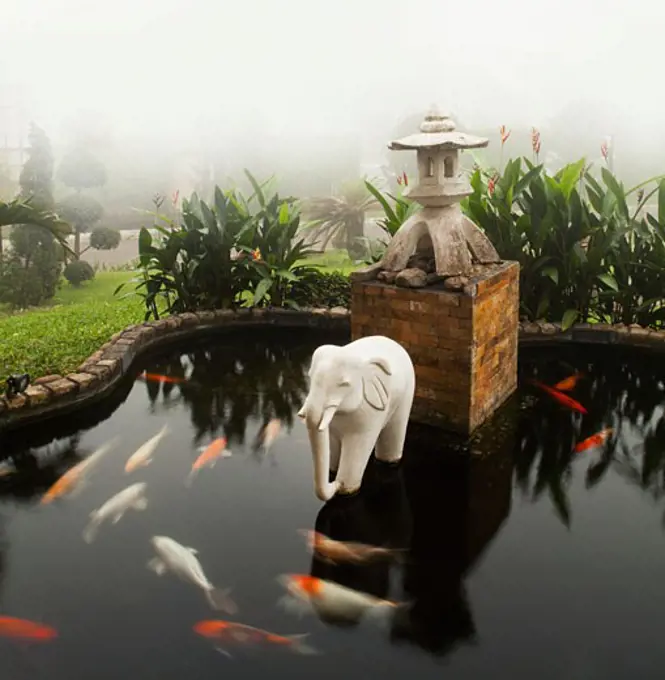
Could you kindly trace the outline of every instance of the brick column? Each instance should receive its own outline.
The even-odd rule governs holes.
[[[491,416],[516,388],[519,294],[519,264],[506,262],[499,265],[488,266],[483,273],[470,279],[462,292],[445,291],[442,285],[416,289],[402,288],[378,282],[354,282],[351,315],[352,339],[373,335],[384,335],[401,343],[410,354],[416,370],[416,394],[412,411],[413,420],[469,434]]]

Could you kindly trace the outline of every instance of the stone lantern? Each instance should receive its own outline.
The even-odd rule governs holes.
[[[430,281],[449,277],[468,276],[472,273],[474,264],[489,264],[501,262],[498,254],[486,236],[469,218],[462,214],[459,202],[473,192],[466,178],[459,170],[459,150],[487,147],[489,140],[457,131],[451,118],[432,111],[425,118],[418,133],[393,142],[388,147],[393,150],[416,150],[418,162],[418,183],[403,194],[422,205],[423,209],[406,221],[392,239],[384,256],[380,262],[355,272],[352,278],[356,280],[369,280],[376,278],[389,282],[395,279],[396,274],[411,267],[410,262],[415,254],[417,261],[433,260],[433,264]],[[422,286],[426,282],[421,275]]]

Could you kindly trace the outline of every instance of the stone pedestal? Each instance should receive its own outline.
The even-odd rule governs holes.
[[[447,291],[442,284],[419,289],[400,288],[378,282],[354,282],[351,313],[352,339],[373,335],[384,335],[401,343],[409,353],[414,363],[416,374],[416,393],[411,417],[414,421],[438,426],[468,435],[490,417],[516,388],[519,296],[519,265],[513,261],[485,267],[481,273],[472,277],[461,292]]]

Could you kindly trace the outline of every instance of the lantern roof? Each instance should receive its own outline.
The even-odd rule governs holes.
[[[483,148],[488,146],[489,140],[484,138],[457,131],[455,123],[449,116],[444,115],[433,109],[425,117],[420,126],[420,132],[389,143],[389,150],[414,150],[427,149],[450,150],[477,148]]]

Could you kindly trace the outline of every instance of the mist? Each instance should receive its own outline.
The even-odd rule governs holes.
[[[665,6],[640,0],[629,4],[606,0],[561,0],[557,3],[411,0],[339,0],[335,2],[246,0],[242,2],[119,0],[113,3],[78,0],[5,0],[0,28],[0,140],[6,147],[25,142],[30,121],[38,123],[49,135],[57,158],[75,143],[85,143],[109,165],[109,193],[115,185],[126,187],[126,202],[148,204],[153,191],[190,193],[205,174],[221,184],[239,177],[244,166],[263,176],[275,173],[286,189],[304,195],[329,192],[344,181],[360,177],[366,168],[388,162],[390,139],[416,131],[418,121],[433,103],[456,118],[459,128],[489,136],[491,148],[498,149],[498,126],[505,125],[514,132],[507,154],[527,153],[526,141],[532,125],[541,129],[543,150],[555,162],[587,156],[596,161],[603,138],[612,137],[618,175],[638,180],[665,168],[664,99],[656,65]]]

